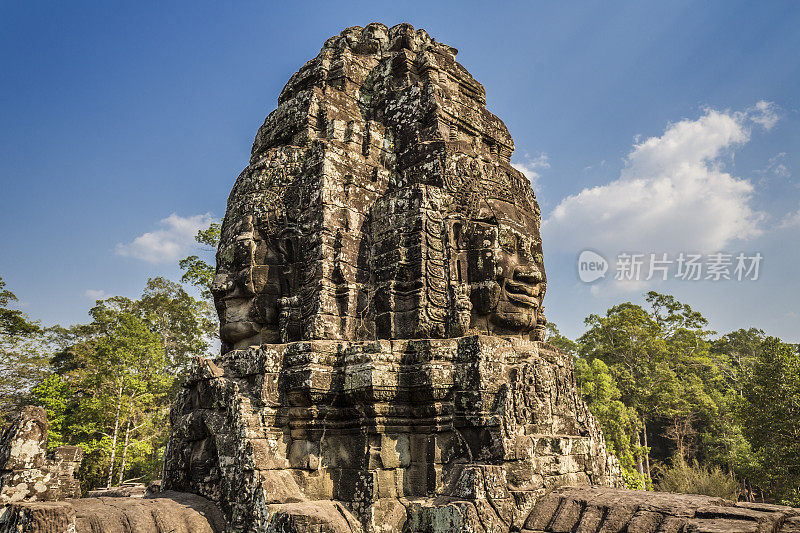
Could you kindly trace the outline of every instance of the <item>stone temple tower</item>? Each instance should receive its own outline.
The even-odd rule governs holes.
[[[503,122],[485,108],[485,90],[456,60],[456,50],[407,25],[350,27],[326,42],[318,55],[292,76],[256,136],[249,163],[233,185],[223,223],[213,290],[221,324],[222,355],[198,361],[172,411],[173,434],[165,459],[164,485],[169,489],[200,494],[218,503],[235,531],[519,531],[537,499],[561,484],[618,486],[620,477],[617,460],[607,453],[599,426],[577,394],[571,358],[543,342],[546,278],[540,234],[540,210],[529,181],[508,163],[515,145]]]

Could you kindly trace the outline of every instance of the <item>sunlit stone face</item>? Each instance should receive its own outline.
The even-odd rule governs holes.
[[[231,222],[230,233],[233,237],[220,247],[217,254],[217,271],[212,288],[221,322],[220,335],[224,350],[243,348],[255,344],[281,342],[280,316],[283,300],[297,295],[297,234],[289,227],[277,232],[272,231],[249,215]]]
[[[467,227],[466,235],[469,263],[469,278],[473,308],[472,327],[481,330],[487,330],[496,334],[525,335],[535,331],[538,321],[542,320],[541,303],[546,287],[546,283],[539,226],[537,218],[533,214],[503,200],[489,199],[483,202],[478,215]]]

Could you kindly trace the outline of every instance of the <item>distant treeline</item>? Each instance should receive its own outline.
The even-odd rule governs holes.
[[[708,320],[695,310],[671,296],[651,291],[646,296],[647,308],[627,302],[612,307],[602,316],[592,314],[584,320],[588,329],[576,342],[564,337],[552,323],[548,326],[548,342],[574,355],[575,377],[582,395],[600,421],[607,443],[620,460],[628,487],[683,492],[697,492],[737,499],[769,499],[800,506],[800,347],[766,335],[760,328],[741,329],[719,336],[708,328]]]

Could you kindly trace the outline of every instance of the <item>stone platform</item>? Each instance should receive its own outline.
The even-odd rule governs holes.
[[[757,503],[738,503],[707,496],[636,491],[603,487],[562,487],[542,497],[524,522],[520,533],[722,533],[800,533],[800,509]],[[167,492],[160,495],[141,498],[92,498],[54,502],[21,502],[8,505],[0,517],[0,532],[57,533],[219,533],[234,531],[214,504],[197,495]],[[485,514],[473,500],[440,497],[431,499],[401,499],[410,518],[399,531],[410,533],[448,533],[457,531],[489,533],[510,531],[503,524],[486,523]],[[341,503],[306,501],[273,506],[268,524],[258,531],[277,533],[321,532],[328,533],[364,532],[363,526]]]

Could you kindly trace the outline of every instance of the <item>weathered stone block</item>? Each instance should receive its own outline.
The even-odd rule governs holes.
[[[403,468],[408,467],[411,463],[411,458],[410,439],[408,433],[400,433],[398,434],[385,434],[381,435],[381,451],[380,451],[382,466],[385,468]]]
[[[56,501],[80,496],[80,485],[74,474],[79,469],[83,455],[82,447],[66,446],[57,448],[48,453],[46,446],[48,424],[45,410],[41,407],[24,406],[17,418],[5,431],[0,439],[0,503],[27,501]],[[37,509],[36,513],[50,513],[51,507],[45,506]]]

